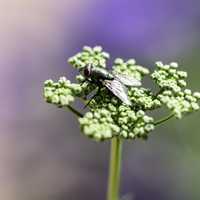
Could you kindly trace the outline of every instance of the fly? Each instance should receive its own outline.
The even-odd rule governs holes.
[[[89,82],[97,85],[99,89],[97,93],[93,96],[87,104],[86,107],[94,97],[99,93],[101,88],[104,87],[105,87],[111,92],[125,104],[129,106],[131,106],[132,105],[130,100],[128,96],[128,91],[126,86],[141,86],[141,82],[138,80],[132,77],[122,74],[113,73],[108,71],[108,70],[102,68],[91,66],[93,65],[87,65],[83,70],[83,74],[87,81],[89,81]]]

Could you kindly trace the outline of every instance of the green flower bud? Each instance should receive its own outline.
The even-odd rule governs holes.
[[[57,104],[59,103],[59,96],[57,95],[53,95],[52,98],[52,103]]]
[[[139,118],[144,116],[145,115],[144,111],[140,110],[136,113],[137,117],[139,117]]]
[[[162,68],[163,67],[163,63],[161,61],[157,61],[155,64],[157,67]]]
[[[68,98],[66,98],[66,96],[61,95],[60,98],[60,102],[62,106],[68,105],[69,101],[68,102]]]
[[[124,59],[118,58],[117,59],[116,58],[114,62],[116,65],[120,65],[123,64],[124,61],[122,60]]]
[[[83,51],[87,52],[91,54],[93,50],[92,49],[92,48],[88,46],[84,46],[83,49]]]
[[[92,112],[88,112],[85,114],[85,118],[90,119],[92,119],[94,115],[93,114]]]
[[[186,87],[187,83],[186,85],[186,81],[182,80],[178,80],[178,85],[179,83],[180,87]]]
[[[153,122],[153,118],[152,118],[148,116],[144,116],[143,118],[144,122],[148,123]]]
[[[152,124],[148,124],[145,126],[145,130],[148,132],[152,131],[153,129],[154,131],[154,125]]]
[[[178,63],[175,62],[171,62],[170,65],[170,67],[174,68],[178,68]]]
[[[186,95],[185,98],[186,99],[191,102],[196,102],[196,98],[190,95]]]
[[[194,92],[193,96],[198,99],[200,99],[200,92]]]
[[[184,92],[186,95],[191,95],[192,93],[190,89],[185,89]]]
[[[80,75],[77,75],[76,78],[77,81],[82,82],[85,80],[84,76]]]
[[[167,91],[163,91],[163,95],[168,96],[172,96],[173,94],[173,92],[169,90],[165,90]]]
[[[46,80],[44,83],[44,86],[47,87],[49,86],[50,88],[53,84],[53,82],[50,78],[50,80]]]
[[[170,66],[168,65],[164,65],[160,67],[162,69],[168,71],[170,68]]]
[[[197,110],[199,110],[199,105],[197,103],[193,102],[191,104],[192,109],[196,111]]]
[[[183,71],[178,71],[177,74],[178,74],[180,78],[187,78],[187,72]]]
[[[136,63],[135,59],[129,59],[127,62],[128,67],[130,65],[135,65]]]
[[[103,54],[101,54],[103,58],[108,59],[110,58],[110,55],[108,53],[104,52],[101,53]]]
[[[129,137],[128,136],[128,132],[124,130],[121,132],[121,135],[125,138]]]

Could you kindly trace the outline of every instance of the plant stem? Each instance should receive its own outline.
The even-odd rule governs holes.
[[[174,118],[174,114],[170,114],[170,115],[166,117],[161,119],[154,123],[154,125],[158,125],[172,118],[173,116]]]
[[[70,105],[67,106],[69,110],[73,112],[73,113],[79,117],[83,117],[83,114],[81,113]]]
[[[120,181],[121,163],[122,145],[122,139],[118,138],[113,138],[111,141],[110,161],[109,175],[108,186],[107,196],[107,200],[119,200],[119,193]]]

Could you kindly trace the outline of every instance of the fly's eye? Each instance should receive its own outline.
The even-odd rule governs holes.
[[[85,74],[83,75],[87,77],[90,76],[90,72],[89,68],[85,67],[87,68],[85,68],[83,73]]]

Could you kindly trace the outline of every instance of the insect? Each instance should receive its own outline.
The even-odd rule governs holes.
[[[90,100],[85,107],[89,104],[92,99],[99,93],[102,87],[105,87],[117,97],[125,104],[129,106],[131,106],[131,101],[129,100],[127,88],[126,86],[141,86],[141,82],[138,80],[132,77],[122,74],[120,74],[114,73],[102,68],[91,66],[93,65],[87,65],[83,70],[83,74],[87,81],[91,83],[96,84],[98,87],[98,91]]]

